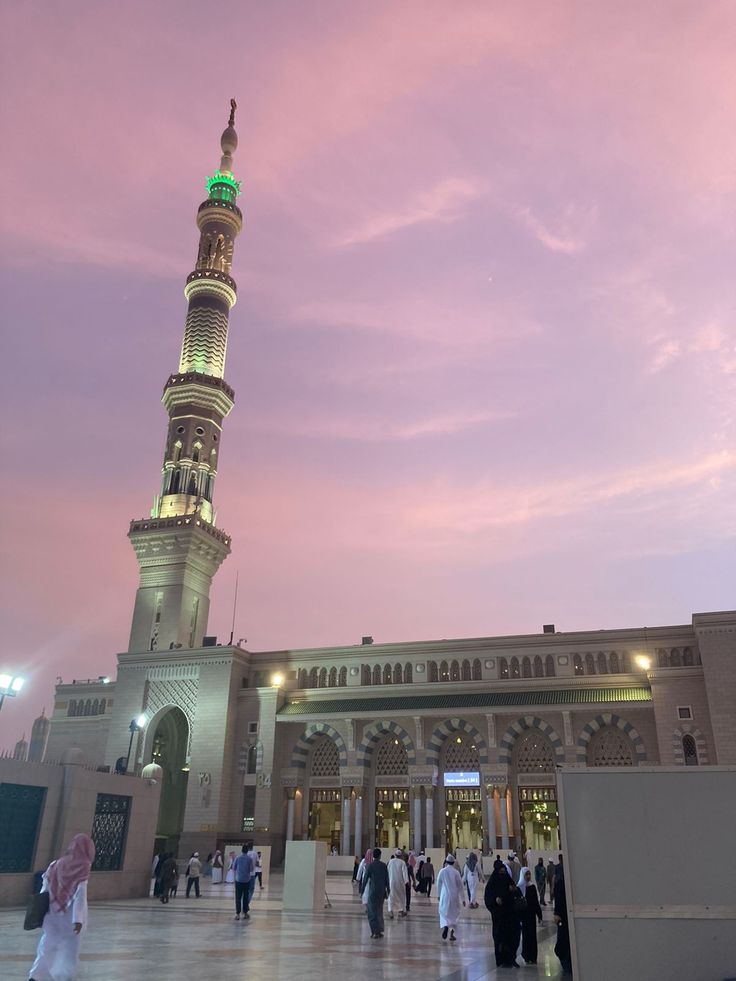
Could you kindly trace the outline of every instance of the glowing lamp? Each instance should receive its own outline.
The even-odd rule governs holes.
[[[636,656],[636,662],[639,667],[646,671],[651,667],[651,659],[649,656],[640,654]]]
[[[271,685],[274,687],[279,687],[283,684],[284,680],[284,676],[280,673],[274,673],[271,677]]]

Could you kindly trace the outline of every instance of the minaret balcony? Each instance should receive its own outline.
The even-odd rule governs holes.
[[[231,542],[231,536],[196,515],[183,515],[167,518],[155,518],[131,520],[129,534],[135,533],[161,531],[179,528],[183,530],[190,528],[196,528],[205,533],[224,545],[229,546]]]
[[[174,373],[168,379],[163,392],[162,401],[169,415],[175,407],[193,405],[214,412],[224,419],[233,408],[235,393],[223,378],[198,372]]]

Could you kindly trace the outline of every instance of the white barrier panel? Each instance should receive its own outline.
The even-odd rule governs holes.
[[[283,909],[288,910],[316,911],[324,909],[326,893],[327,843],[318,841],[287,841],[284,874]]]
[[[327,857],[327,874],[339,873],[352,874],[355,862],[354,856],[350,855],[344,856],[330,854]]]
[[[558,772],[557,785],[574,974],[576,981],[716,981],[736,976],[736,910],[732,886],[736,879],[736,849],[733,844],[736,809],[736,767],[639,767],[633,768],[592,768],[564,767]]]

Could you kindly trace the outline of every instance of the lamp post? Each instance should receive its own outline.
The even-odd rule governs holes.
[[[132,753],[133,739],[136,734],[144,730],[146,722],[146,716],[141,714],[137,718],[132,720],[129,726],[130,734],[129,747],[125,765],[124,773],[128,772],[131,753]]]
[[[0,710],[6,696],[13,697],[19,693],[25,683],[25,679],[20,676],[16,676],[3,672],[0,676]]]

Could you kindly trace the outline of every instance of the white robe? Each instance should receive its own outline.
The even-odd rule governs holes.
[[[234,860],[230,858],[225,880],[227,884],[228,883],[234,883],[234,869],[233,864]]]
[[[477,888],[480,880],[479,877],[480,866],[478,862],[472,872],[466,863],[463,874],[463,880],[467,885],[469,896],[469,902],[475,905]]]
[[[453,865],[443,867],[437,878],[437,888],[439,904],[440,928],[448,927],[453,928],[457,926],[463,899],[463,892],[464,888],[461,875]]]
[[[401,858],[393,857],[388,863],[389,890],[388,907],[389,914],[401,911],[405,911],[406,905],[406,892],[405,888],[409,880],[408,875],[407,864]]]
[[[29,976],[38,981],[71,981],[75,975],[78,967],[81,938],[73,929],[73,923],[81,923],[84,929],[87,923],[87,881],[80,883],[65,910],[61,911],[50,890],[48,881],[44,875],[42,892],[50,892],[49,910],[44,919],[41,938],[38,945],[36,957]]]
[[[367,864],[364,857],[360,863],[356,877],[359,888],[362,886],[363,877],[367,868]],[[368,889],[363,889],[361,896],[361,902],[363,905],[367,905],[368,897]]]

